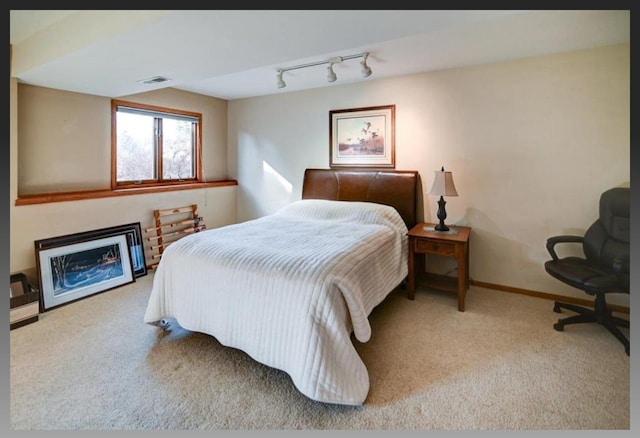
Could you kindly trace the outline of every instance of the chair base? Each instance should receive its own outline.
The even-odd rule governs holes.
[[[606,304],[604,293],[596,295],[594,309],[586,308],[571,304],[555,301],[553,311],[560,314],[562,308],[579,314],[562,319],[560,319],[552,327],[557,331],[563,331],[565,325],[580,323],[598,323],[608,329],[624,346],[626,354],[630,355],[630,345],[629,341],[618,327],[622,327],[629,328],[629,321],[613,316],[611,311]]]

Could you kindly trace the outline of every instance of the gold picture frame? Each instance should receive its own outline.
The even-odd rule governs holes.
[[[395,168],[395,105],[384,105],[349,109],[331,110],[329,114],[330,124],[329,130],[330,134],[330,168],[352,167]]]

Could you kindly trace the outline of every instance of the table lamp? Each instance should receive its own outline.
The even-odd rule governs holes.
[[[440,223],[433,228],[437,231],[449,231],[449,227],[444,222],[447,216],[445,208],[446,201],[444,200],[444,196],[458,196],[454,183],[451,171],[445,171],[443,166],[440,171],[435,171],[433,183],[429,191],[429,195],[439,195],[438,207],[437,216]]]

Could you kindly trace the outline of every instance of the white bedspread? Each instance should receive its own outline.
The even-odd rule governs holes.
[[[240,349],[261,363],[287,372],[300,392],[314,400],[331,403],[358,405],[363,403],[369,391],[369,375],[350,338],[351,331],[361,343],[370,340],[369,313],[407,276],[407,228],[395,208],[374,203],[318,200],[300,200],[289,205],[274,214],[246,222],[204,231],[184,237],[168,246],[154,275],[153,286],[144,317],[145,323],[155,323],[164,318],[174,318],[185,329],[212,335],[222,344]]]

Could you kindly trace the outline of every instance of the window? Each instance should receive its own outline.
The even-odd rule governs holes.
[[[112,100],[112,188],[117,188],[190,183],[201,181],[201,114],[128,102]]]

